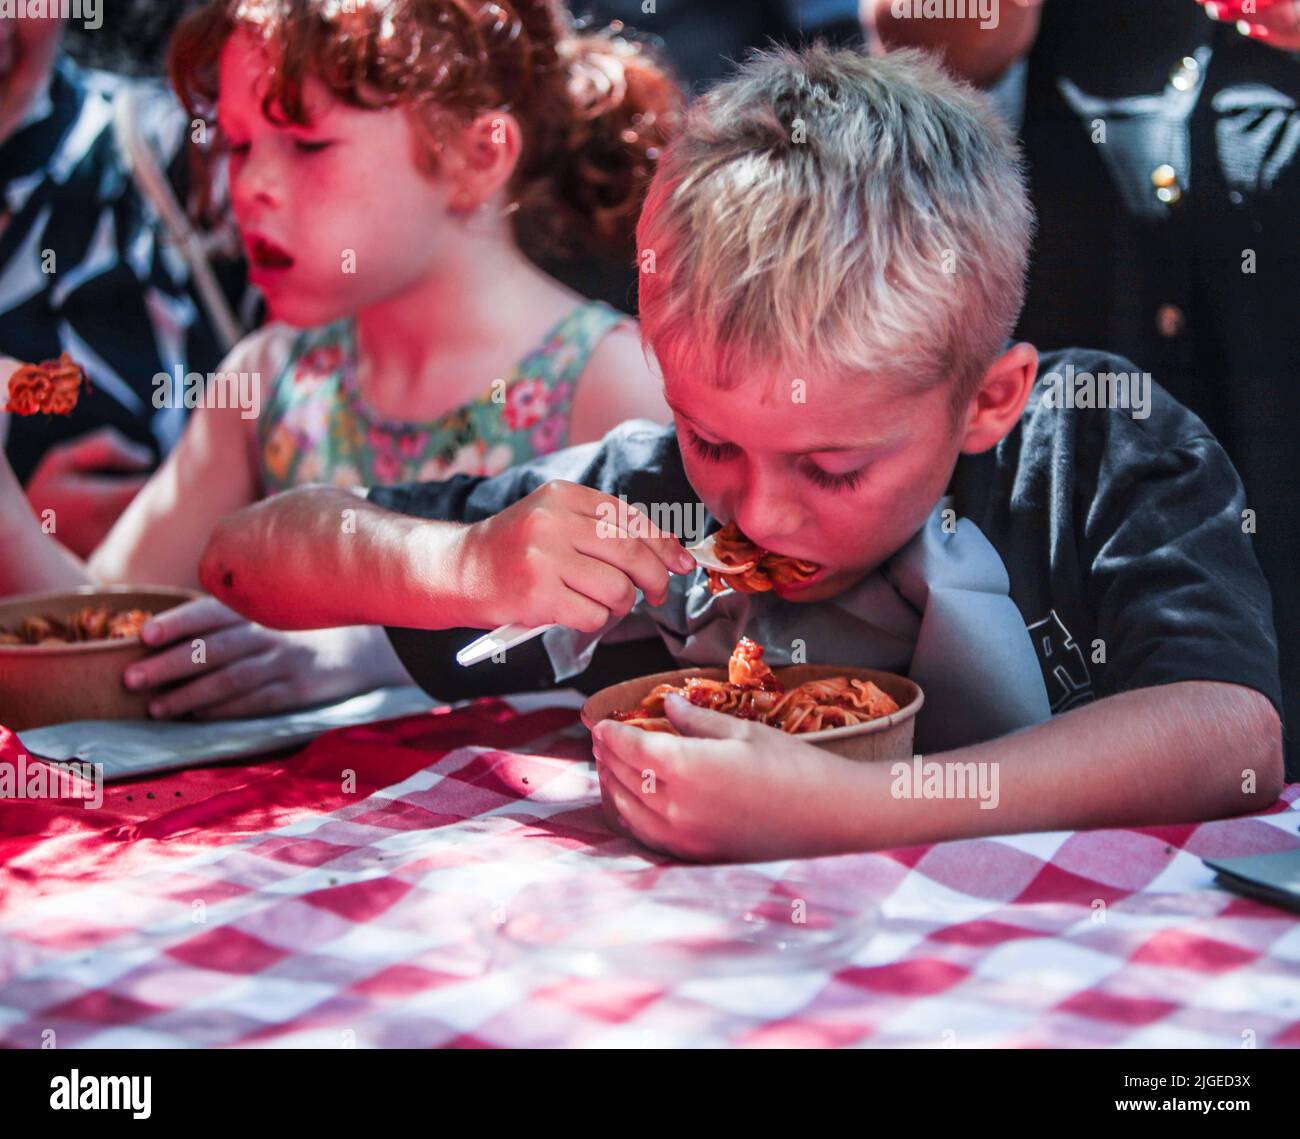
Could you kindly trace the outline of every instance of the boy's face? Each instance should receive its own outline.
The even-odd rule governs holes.
[[[952,422],[947,384],[920,394],[900,394],[872,379],[807,381],[800,403],[792,386],[772,385],[760,377],[728,389],[666,377],[665,392],[674,414],[687,476],[704,505],[720,520],[734,520],[753,542],[771,551],[821,564],[824,569],[804,585],[776,588],[781,598],[793,602],[816,602],[842,593],[891,556],[917,532],[944,493],[962,446],[963,434]]]
[[[232,34],[221,55],[218,117],[229,148],[232,203],[248,255],[251,279],[263,291],[272,317],[301,327],[325,323],[390,298],[425,278],[439,257],[442,240],[448,230],[445,186],[416,167],[414,133],[406,115],[398,110],[376,111],[353,108],[334,99],[319,81],[308,79],[305,92],[312,126],[271,122],[263,115],[261,78],[269,66],[260,45],[246,31]]]

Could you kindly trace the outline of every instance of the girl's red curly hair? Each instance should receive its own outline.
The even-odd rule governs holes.
[[[231,35],[244,28],[261,38],[272,61],[262,106],[271,121],[307,123],[304,82],[314,76],[341,102],[358,108],[409,107],[421,144],[422,168],[435,173],[440,145],[450,132],[493,109],[506,109],[520,121],[524,147],[510,185],[516,240],[533,257],[592,256],[630,260],[635,250],[635,225],[659,152],[669,139],[683,106],[680,89],[645,43],[632,39],[618,23],[598,32],[580,31],[559,0],[211,0],[181,22],[170,44],[168,66],[173,85],[192,116],[217,126],[198,155],[204,186],[221,147],[216,111],[221,50]]]

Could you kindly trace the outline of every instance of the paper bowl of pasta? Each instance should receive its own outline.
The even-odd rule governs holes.
[[[76,720],[145,719],[151,692],[129,692],[122,683],[125,667],[150,652],[139,639],[139,629],[150,616],[198,597],[197,592],[173,587],[88,586],[72,591],[17,596],[0,601],[0,725],[16,731]]]
[[[726,668],[685,668],[626,681],[595,692],[584,704],[580,716],[588,729],[608,718],[645,730],[676,733],[663,710],[665,697],[674,691],[694,704],[746,719],[765,723],[796,738],[852,760],[911,759],[915,718],[925,700],[921,688],[907,677],[879,670],[848,666],[803,664],[771,669],[763,660],[763,648],[747,638],[739,642]]]

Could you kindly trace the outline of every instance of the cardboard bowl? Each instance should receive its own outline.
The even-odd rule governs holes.
[[[0,725],[15,731],[80,720],[145,719],[152,691],[130,692],[122,684],[125,667],[152,652],[136,636],[119,639],[48,645],[0,646]],[[82,606],[104,604],[116,610],[141,609],[160,612],[199,597],[195,591],[171,587],[91,586],[71,591],[24,595],[0,600],[0,626],[13,627],[25,617],[50,615],[62,619]]]
[[[806,742],[854,761],[911,759],[916,715],[924,703],[924,694],[918,685],[902,675],[873,669],[832,665],[796,665],[774,668],[773,672],[788,690],[810,680],[843,676],[871,681],[891,696],[899,706],[898,711],[862,724],[807,733],[791,734],[790,739]],[[688,677],[696,676],[718,680],[727,679],[727,669],[694,667],[664,672],[619,683],[598,691],[588,698],[581,709],[581,720],[589,730],[614,712],[633,709],[656,686],[663,683],[678,685]],[[622,832],[601,778],[602,813],[612,830]]]

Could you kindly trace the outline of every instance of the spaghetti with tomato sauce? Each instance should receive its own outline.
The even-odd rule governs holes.
[[[5,411],[20,416],[43,414],[66,416],[70,414],[76,406],[83,389],[89,390],[89,381],[83,368],[65,352],[55,359],[36,364],[23,364],[10,375]]]
[[[740,566],[752,563],[749,568],[739,573],[725,574],[712,570],[707,571],[710,592],[716,594],[729,588],[741,593],[754,593],[770,591],[776,587],[801,584],[816,575],[822,567],[818,564],[764,550],[746,537],[735,522],[728,522],[713,538],[713,552],[718,559],[728,566]]]
[[[855,725],[886,716],[900,709],[896,701],[871,681],[846,677],[833,677],[809,681],[787,691],[763,659],[764,648],[748,638],[740,639],[728,663],[728,680],[720,681],[702,677],[688,677],[678,685],[660,683],[633,709],[613,712],[609,718],[647,731],[680,734],[667,717],[664,701],[668,695],[678,694],[693,704],[739,718],[763,723],[793,735]]]

